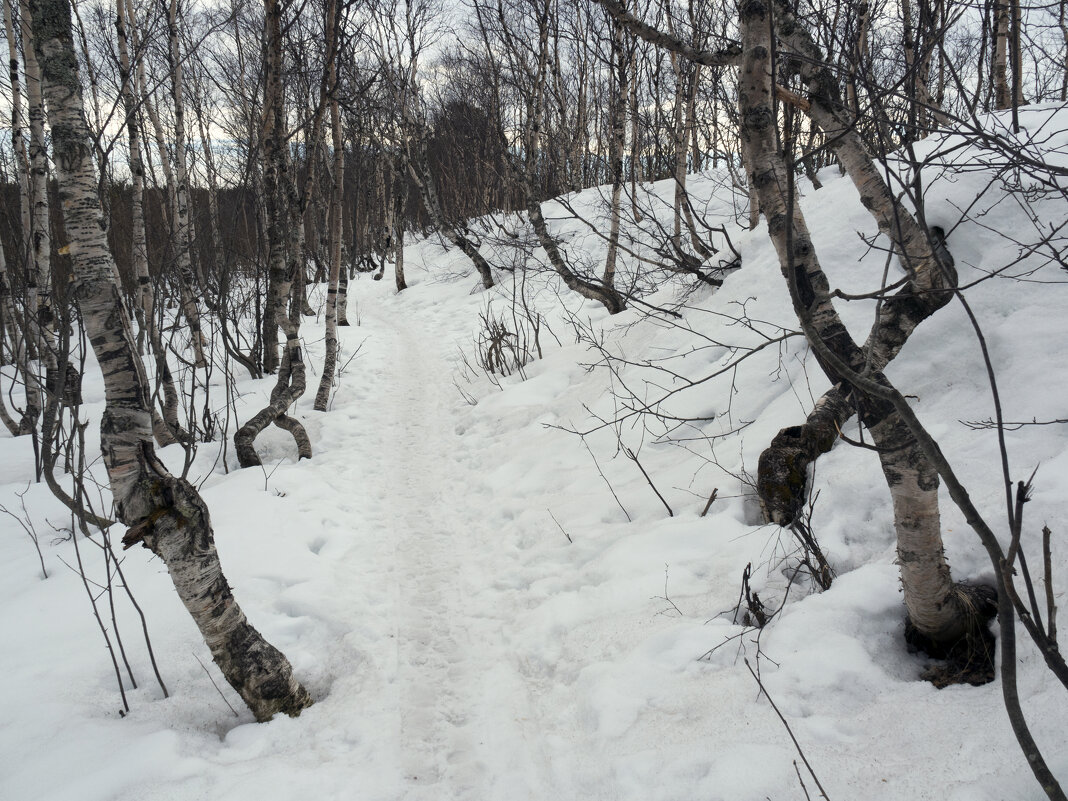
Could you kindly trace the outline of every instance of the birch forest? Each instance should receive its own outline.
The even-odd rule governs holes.
[[[0,797],[34,799],[695,799],[1067,799],[1068,670],[1056,627],[1068,569],[1068,454],[1065,290],[1068,283],[1068,0],[736,0],[0,0],[9,65],[0,90],[0,484],[9,721],[0,743]],[[93,749],[111,741],[143,767]]]

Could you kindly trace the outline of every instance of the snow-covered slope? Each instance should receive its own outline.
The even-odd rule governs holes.
[[[311,434],[316,456],[298,464],[286,432],[269,429],[260,443],[266,469],[237,470],[232,448],[202,444],[190,471],[209,504],[224,569],[251,621],[289,657],[318,702],[299,718],[256,724],[221,679],[159,562],[140,549],[125,553],[123,571],[145,612],[169,699],[152,679],[137,616],[121,590],[114,596],[123,642],[139,689],[127,690],[131,711],[123,717],[115,677],[79,575],[69,519],[43,486],[31,485],[32,448],[26,439],[0,438],[0,502],[19,515],[21,492],[43,548],[46,581],[29,537],[11,517],[0,517],[0,631],[0,799],[414,799],[490,801],[569,799],[796,799],[818,795],[789,734],[748,669],[755,669],[831,799],[1036,799],[1042,796],[1012,738],[997,684],[937,690],[919,678],[926,660],[905,650],[889,497],[873,453],[841,444],[818,462],[811,526],[839,577],[827,592],[815,593],[798,565],[789,534],[761,523],[748,486],[760,452],[780,428],[799,423],[828,384],[803,345],[767,234],[738,229],[723,174],[691,177],[698,208],[711,226],[725,225],[744,262],[716,292],[675,279],[642,301],[680,314],[651,313],[640,303],[617,317],[562,291],[550,274],[534,270],[520,290],[542,314],[542,358],[495,382],[473,367],[481,315],[498,314],[514,325],[513,273],[485,294],[460,255],[429,239],[407,249],[410,289],[397,295],[389,280],[351,283],[353,327],[342,330],[344,370],[329,413],[315,413],[308,395],[296,409]],[[1006,420],[1063,419],[1068,328],[1064,314],[1064,235],[1036,253],[1021,253],[1040,225],[1063,225],[1068,209],[1034,194],[1031,219],[1007,182],[989,186],[990,169],[939,177],[938,162],[974,158],[945,140],[920,146],[930,158],[927,217],[947,230],[963,285],[1012,264],[1010,271],[967,290],[995,362]],[[985,515],[1003,532],[1003,496],[995,434],[963,425],[994,413],[979,348],[961,306],[952,303],[919,329],[888,372],[935,435]],[[835,285],[855,294],[877,288],[887,259],[849,181],[830,169],[802,201],[822,261]],[[1025,426],[1007,435],[1014,480],[1040,466],[1023,538],[1036,563],[1041,525],[1053,528],[1056,598],[1068,581],[1068,429]],[[1068,703],[1032,647],[1021,655],[1021,689],[1033,729],[1056,774],[1068,780]],[[603,257],[598,193],[588,191],[570,201],[594,230],[546,204],[574,259],[596,266]],[[990,576],[983,550],[947,497],[942,509],[947,553],[957,579]],[[1023,117],[1048,159],[1067,162],[1066,114],[1036,109]],[[735,609],[747,564],[753,588],[777,615],[763,631],[743,627]],[[272,382],[238,380],[240,419],[259,408]],[[91,456],[103,399],[98,376],[85,382]],[[871,303],[843,303],[843,315],[859,339],[871,324]],[[105,576],[100,548],[79,538],[80,557],[94,582]],[[321,363],[321,322],[303,326],[311,366]],[[525,259],[500,243],[493,261],[508,266]],[[108,598],[90,583],[110,628]],[[179,471],[183,453],[170,447],[163,456]],[[649,256],[650,238],[642,235],[634,250]]]

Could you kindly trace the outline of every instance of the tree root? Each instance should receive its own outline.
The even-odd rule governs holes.
[[[982,685],[993,681],[996,675],[995,656],[995,638],[988,625],[997,613],[997,592],[993,586],[981,584],[957,584],[953,585],[955,598],[969,622],[966,632],[952,642],[939,642],[919,632],[910,620],[906,619],[905,635],[910,651],[923,653],[939,662],[924,670],[921,677],[939,689],[956,684]]]

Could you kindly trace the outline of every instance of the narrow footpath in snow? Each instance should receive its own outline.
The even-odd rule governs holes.
[[[381,467],[364,476],[363,491],[381,502],[376,527],[391,544],[391,563],[379,567],[390,572],[396,672],[392,685],[399,725],[398,750],[406,798],[431,800],[500,797],[489,784],[508,779],[489,770],[489,765],[514,770],[525,763],[511,797],[547,798],[543,764],[533,763],[540,737],[527,735],[534,714],[523,703],[526,693],[508,694],[506,708],[491,708],[486,698],[501,699],[503,673],[512,674],[505,683],[518,686],[522,680],[505,652],[503,628],[508,625],[507,610],[495,604],[494,593],[486,591],[486,564],[495,544],[487,506],[494,501],[482,489],[480,470],[493,470],[490,453],[473,453],[459,421],[463,401],[456,387],[456,344],[441,335],[432,316],[391,318],[375,313],[363,323],[372,333],[367,344],[379,351],[378,365],[367,376],[363,403],[369,425],[361,453]],[[493,727],[479,717],[487,711],[499,720]]]

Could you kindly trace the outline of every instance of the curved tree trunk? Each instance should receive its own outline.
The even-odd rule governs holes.
[[[538,70],[529,76],[534,84],[526,102],[526,118],[523,134],[523,154],[521,163],[514,157],[509,160],[509,164],[523,193],[529,219],[552,267],[559,274],[565,285],[585,298],[598,301],[613,315],[626,309],[625,297],[612,286],[584,279],[573,272],[559,248],[557,240],[550,234],[533,182],[537,155],[541,150],[541,132],[544,116],[544,75],[548,54],[549,31],[546,18],[539,20],[539,57]]]
[[[749,178],[756,191],[798,315],[809,338],[815,338],[855,372],[863,375],[878,374],[871,360],[881,361],[888,348],[871,348],[876,355],[871,356],[854,343],[833,306],[828,285],[792,187],[792,174],[776,147],[775,136],[776,117],[772,109],[771,32],[772,3],[757,0],[742,7],[741,20],[743,54],[739,90],[742,128]],[[942,549],[937,502],[938,477],[891,404],[858,393],[864,419],[880,450],[880,458],[893,500],[903,587],[911,623],[921,635],[950,649],[965,634],[978,630],[985,622],[961,598],[961,594],[954,585]],[[832,380],[840,380],[833,367],[819,360]]]
[[[242,468],[262,464],[254,448],[255,437],[272,422],[293,434],[298,450],[298,460],[312,457],[310,440],[302,425],[296,419],[287,416],[288,409],[304,393],[306,386],[305,366],[299,340],[300,305],[292,315],[288,308],[296,269],[301,269],[298,233],[303,204],[295,197],[296,191],[288,192],[286,141],[281,77],[282,59],[281,10],[278,0],[264,0],[267,31],[265,105],[264,187],[268,217],[269,269],[271,280],[270,306],[276,323],[283,329],[286,339],[281,362],[269,405],[244,424],[234,435],[235,448]],[[291,230],[290,245],[292,250],[288,264],[286,257],[286,224]],[[322,109],[314,117],[312,141],[317,138]],[[315,176],[309,174],[305,191],[309,191]]]
[[[556,239],[550,233],[541,210],[541,203],[531,198],[528,193],[528,202],[527,207],[528,215],[540,244],[545,251],[550,263],[568,288],[586,298],[600,302],[612,314],[617,314],[626,308],[624,297],[612,287],[586,280],[580,277],[572,271],[560,250]]]
[[[221,571],[207,507],[192,484],[169,474],[153,452],[147,384],[118,286],[101,219],[94,166],[88,159],[90,138],[84,116],[80,80],[73,46],[69,0],[31,0],[35,45],[42,70],[60,192],[75,270],[73,291],[104,378],[106,406],[101,423],[102,451],[119,520],[130,527],[123,540],[126,548],[140,542],[164,561],[181,599],[196,622],[224,676],[245,701],[258,720],[266,720],[280,712],[296,716],[313,701],[293,675],[289,661],[249,624]]]
[[[911,334],[921,322],[949,302],[957,277],[940,228],[925,230],[897,200],[860,139],[852,112],[837,94],[837,84],[824,65],[821,52],[784,3],[776,3],[775,28],[785,46],[804,58],[801,76],[809,87],[808,107],[812,119],[825,133],[829,145],[853,182],[882,233],[887,235],[910,280],[882,303],[876,324],[863,347],[867,368],[880,372],[900,351]],[[783,429],[762,455],[758,472],[758,490],[768,519],[787,526],[804,503],[805,477],[808,465],[833,445],[839,431],[856,410],[857,401],[847,399],[848,387],[836,386],[819,402],[804,425]]]
[[[478,247],[467,236],[466,226],[459,229],[447,222],[427,160],[420,136],[419,148],[419,152],[410,159],[409,172],[415,181],[425,208],[432,221],[439,232],[443,236],[470,259],[479,275],[484,288],[488,289],[494,286],[491,266],[481,254]]]

